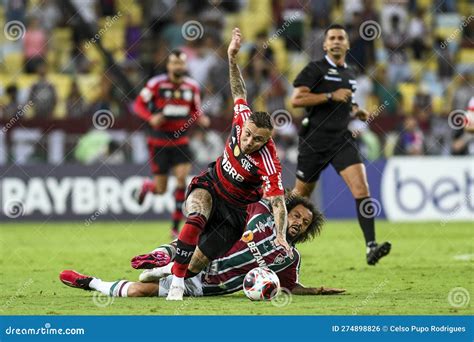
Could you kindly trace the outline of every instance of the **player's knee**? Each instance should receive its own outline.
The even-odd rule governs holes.
[[[355,198],[358,198],[369,197],[370,195],[368,184],[365,182],[361,182],[353,185],[352,190],[353,193]]]
[[[129,297],[142,297],[143,295],[143,293],[138,284],[134,283],[128,288],[127,295]]]
[[[155,289],[158,285],[153,284],[133,283],[129,288],[127,292],[127,296],[130,297],[147,297],[155,295],[156,289]]]

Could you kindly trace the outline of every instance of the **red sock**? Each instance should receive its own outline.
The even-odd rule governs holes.
[[[197,244],[201,233],[203,231],[207,221],[206,217],[197,213],[190,213],[179,235],[177,243],[175,262],[172,268],[172,273],[176,276],[181,278],[185,277],[190,260]]]

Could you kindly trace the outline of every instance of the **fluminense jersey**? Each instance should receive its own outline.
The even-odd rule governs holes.
[[[241,152],[240,147],[240,136],[243,129],[243,123],[251,116],[251,111],[244,99],[237,99],[234,104],[234,115],[231,133],[226,143],[223,155],[218,158],[214,166],[211,170],[211,174],[217,181],[217,189],[221,196],[233,204],[240,206],[244,206],[248,204],[258,202],[264,192],[267,197],[283,195],[284,193],[281,176],[281,167],[272,138],[259,150],[249,155]]]
[[[144,120],[148,122],[152,115],[149,105],[153,105],[152,111],[158,112],[162,112],[167,120],[158,127],[152,127],[149,125],[148,143],[157,146],[166,146],[171,142],[175,145],[182,145],[188,143],[187,130],[197,119],[201,114],[200,88],[197,82],[189,77],[184,77],[183,83],[177,84],[173,83],[167,74],[163,74],[151,78],[135,100],[134,109],[137,115]]]
[[[275,249],[274,242],[276,235],[274,221],[268,205],[265,201],[261,201],[248,206],[248,216],[247,231],[251,231],[254,239],[248,243],[240,239],[223,257],[213,260],[201,277],[203,293],[204,296],[219,295],[235,292],[241,290],[244,278],[248,271],[259,266],[263,266],[262,258],[269,268],[277,273],[281,286],[291,290],[295,287],[298,282],[300,263],[300,255],[296,248],[292,245],[293,258],[290,258],[283,247],[279,246]]]

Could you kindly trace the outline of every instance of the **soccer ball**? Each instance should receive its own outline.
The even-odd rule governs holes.
[[[278,294],[280,287],[280,282],[278,277],[275,272],[267,268],[257,267],[248,272],[245,277],[243,283],[243,289],[245,294],[249,299],[254,301],[263,300],[270,300]]]

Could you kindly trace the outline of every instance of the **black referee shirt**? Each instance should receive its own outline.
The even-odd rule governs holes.
[[[350,114],[352,110],[352,100],[347,103],[330,101],[322,104],[305,108],[306,115],[309,119],[309,126],[306,130],[303,126],[302,131],[306,133],[301,136],[308,142],[320,142],[332,140],[337,137],[342,137],[347,130],[347,127],[350,121]],[[310,62],[298,75],[293,83],[294,87],[306,86],[310,89],[312,93],[324,93],[333,92],[340,88],[351,89],[354,94],[356,88],[355,71],[345,63],[344,66],[338,66],[330,60],[327,55],[322,60]]]

